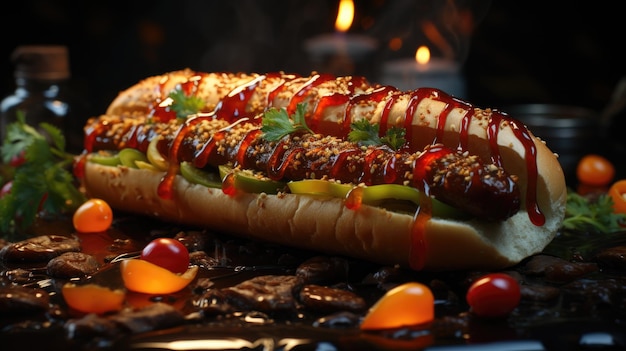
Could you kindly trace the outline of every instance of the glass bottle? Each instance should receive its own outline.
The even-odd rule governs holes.
[[[18,46],[11,55],[11,59],[15,66],[14,73],[16,88],[12,95],[5,97],[0,104],[0,136],[4,142],[7,126],[16,120],[19,111],[24,114],[27,124],[36,127],[42,122],[47,122],[61,129],[66,139],[66,151],[78,153],[82,148],[82,119],[79,114],[86,110],[71,91],[69,87],[70,72],[68,51],[67,47],[59,45]]]

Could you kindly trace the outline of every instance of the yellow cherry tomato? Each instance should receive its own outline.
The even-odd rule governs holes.
[[[371,330],[397,328],[399,327],[417,325],[430,322],[434,320],[434,297],[431,291],[426,285],[415,282],[410,282],[398,286],[390,290],[378,301],[372,306],[363,320],[360,326],[361,330]]]
[[[626,179],[622,179],[617,181],[611,185],[607,194],[612,198],[614,211],[615,213],[626,214]]]
[[[120,289],[114,290],[94,284],[88,284],[80,286],[70,283],[66,283],[62,288],[62,294],[68,306],[78,311],[86,313],[92,313],[101,314],[107,312],[121,310],[125,297],[125,292]]]
[[[182,274],[177,274],[167,269],[147,261],[140,259],[131,259],[122,261],[120,266],[123,280],[126,288],[136,292],[148,294],[170,294],[181,290],[189,284],[195,277],[198,270],[198,266],[191,266]]]
[[[74,227],[78,232],[87,233],[102,232],[107,230],[111,226],[113,218],[113,213],[111,208],[108,203],[101,199],[93,198],[83,203],[75,212],[73,216],[73,223]]]
[[[596,186],[606,186],[612,181],[615,175],[615,169],[613,164],[606,158],[602,156],[594,154],[590,154],[582,157],[577,166],[576,174],[579,182],[587,185]]]

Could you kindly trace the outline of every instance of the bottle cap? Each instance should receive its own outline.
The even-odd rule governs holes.
[[[66,79],[70,77],[68,50],[66,46],[56,45],[30,45],[26,46],[20,46],[15,49],[10,57],[15,66],[15,78],[29,78],[51,80]]]

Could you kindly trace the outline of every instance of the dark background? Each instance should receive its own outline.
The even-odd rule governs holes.
[[[100,114],[117,93],[145,77],[187,67],[204,71],[233,71],[256,72],[283,71],[305,74],[319,68],[303,48],[303,41],[318,34],[332,32],[338,1],[293,0],[177,1],[108,1],[30,0],[11,4],[12,10],[2,10],[0,23],[2,30],[0,93],[10,94],[13,89],[12,67],[9,57],[12,50],[19,44],[64,44],[69,46],[73,86],[90,105],[92,115]],[[406,47],[414,51],[421,34],[420,23],[431,19],[454,50],[467,84],[467,100],[480,107],[501,107],[519,103],[546,103],[574,105],[602,111],[607,105],[619,79],[626,74],[623,56],[623,13],[617,10],[618,1],[574,2],[519,1],[456,1],[356,0],[357,14],[351,32],[370,35],[381,42],[380,49],[354,67],[354,73],[367,75],[372,81],[377,79],[377,69],[384,60],[403,53],[390,51],[386,44],[391,37],[405,38]]]

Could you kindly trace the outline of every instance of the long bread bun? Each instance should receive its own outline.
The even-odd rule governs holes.
[[[369,84],[364,80],[346,76],[332,79],[283,75],[211,74],[182,70],[146,79],[120,93],[105,114],[130,118],[150,112],[175,89],[193,82],[193,94],[206,102],[205,111],[219,111],[234,92],[246,92],[245,111],[238,111],[239,115],[257,115],[271,106],[291,108],[297,95],[299,102],[307,102],[309,119],[318,133],[341,134],[349,122],[365,118],[380,125],[405,127],[411,148],[420,149],[436,141],[455,148],[459,147],[486,160],[497,160],[510,174],[517,175],[522,197],[522,210],[504,221],[429,219],[420,233],[423,244],[418,253],[411,249],[415,233],[413,216],[364,205],[357,210],[348,210],[341,199],[289,194],[274,195],[241,193],[234,197],[226,195],[220,190],[189,183],[182,176],[175,176],[172,199],[163,199],[156,193],[165,172],[129,168],[122,166],[110,167],[89,162],[85,163],[84,184],[90,196],[102,198],[118,209],[302,248],[363,259],[384,264],[398,264],[427,270],[480,269],[504,268],[542,250],[553,239],[561,225],[565,212],[566,190],[564,176],[556,155],[520,123],[501,112],[478,108],[433,89],[405,92]],[[324,98],[334,94],[354,98],[320,106]],[[86,127],[87,134],[94,130],[92,119]],[[544,218],[538,224],[538,214]]]

